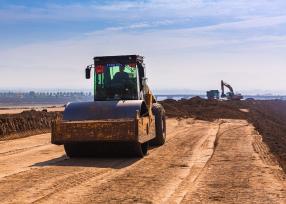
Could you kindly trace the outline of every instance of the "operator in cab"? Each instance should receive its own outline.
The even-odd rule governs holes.
[[[129,79],[129,77],[128,73],[124,72],[125,68],[125,67],[124,65],[120,65],[119,69],[119,73],[118,71],[114,76],[113,80],[117,82],[128,81]]]
[[[115,98],[119,97],[122,98],[129,98],[130,96],[130,78],[128,74],[124,71],[125,69],[125,65],[120,65],[119,67],[119,71],[116,73],[115,74],[112,81],[113,81],[113,93]]]

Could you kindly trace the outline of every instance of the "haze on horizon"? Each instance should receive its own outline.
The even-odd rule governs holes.
[[[145,56],[149,83],[153,90],[198,90],[219,89],[219,83],[221,79],[226,80],[237,90],[252,90],[272,92],[285,92],[286,60],[286,0],[255,0],[251,1],[243,0],[232,1],[226,0],[179,0],[175,2],[170,0],[119,1],[95,0],[75,1],[65,0],[61,1],[51,0],[42,1],[0,0],[0,74],[0,89],[92,89],[92,80],[84,80],[84,69],[86,65],[91,64],[94,56],[108,55],[137,54]]]

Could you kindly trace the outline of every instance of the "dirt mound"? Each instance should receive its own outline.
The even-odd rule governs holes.
[[[238,102],[236,101],[228,101],[206,100],[199,97],[195,97],[188,100],[187,99],[177,101],[168,99],[160,102],[166,110],[167,116],[172,117],[190,117],[205,120],[214,120],[219,118],[223,118],[242,119],[246,117],[246,113],[238,110],[242,108],[247,108]]]
[[[277,100],[267,101],[229,101],[207,100],[196,97],[188,100],[181,100],[177,101],[173,100],[165,100],[161,102],[165,109],[168,117],[176,117],[180,118],[185,117],[190,117],[202,120],[212,121],[218,119],[243,119],[247,120],[254,125],[256,129],[263,137],[263,141],[267,144],[271,151],[278,159],[285,172],[286,172],[286,101]]]
[[[22,113],[16,114],[4,114],[0,115],[0,140],[14,138],[36,134],[48,132],[50,131],[51,123],[52,120],[58,116],[61,117],[61,113],[60,112],[56,112],[38,111],[30,110],[32,111],[23,111]]]

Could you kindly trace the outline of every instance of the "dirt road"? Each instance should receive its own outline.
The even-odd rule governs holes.
[[[49,144],[50,134],[45,134],[19,139],[0,142],[0,197],[1,203],[208,203],[212,202],[219,203],[286,203],[286,186],[285,175],[254,128],[244,120],[219,120],[211,122],[189,119],[180,120],[168,119],[168,138],[166,144],[159,148],[150,149],[148,155],[142,159],[70,159],[65,156],[63,147]]]

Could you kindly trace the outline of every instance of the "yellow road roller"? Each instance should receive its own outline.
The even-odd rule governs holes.
[[[149,145],[160,146],[164,144],[166,139],[166,123],[165,110],[156,100],[146,82],[147,81],[143,57],[138,55],[122,55],[120,56],[110,56],[94,57],[94,63],[85,69],[85,73],[86,79],[90,79],[93,72],[94,74],[94,101],[88,102],[73,102],[66,105],[62,118],[57,118],[52,124],[52,129],[51,140],[53,144],[60,145],[64,145],[67,156],[72,157],[103,156],[123,156],[142,157],[147,154]]]

